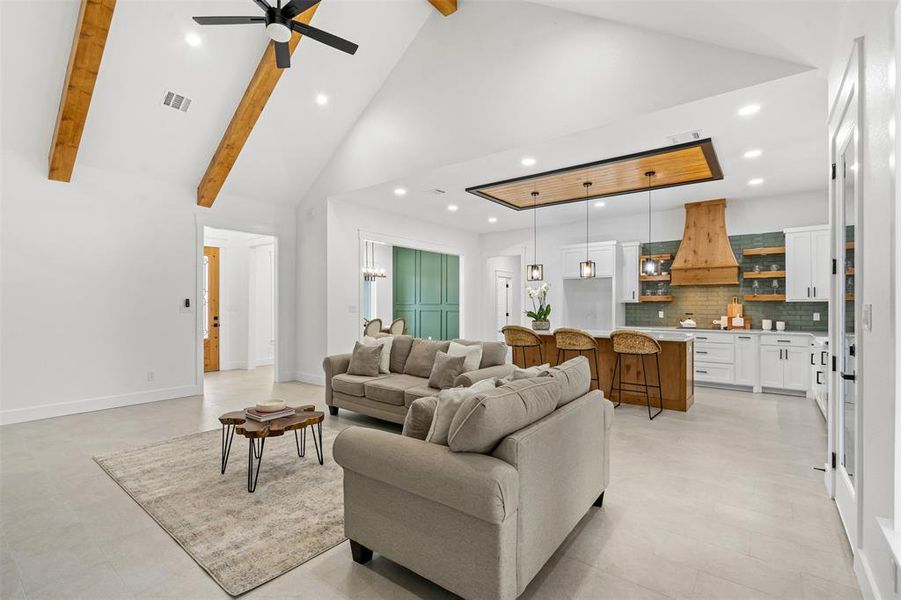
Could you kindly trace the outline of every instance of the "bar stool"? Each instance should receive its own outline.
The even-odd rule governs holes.
[[[659,362],[660,344],[651,336],[642,332],[630,330],[617,330],[612,332],[610,336],[616,356],[611,384],[610,397],[612,401],[614,390],[618,391],[620,401],[616,403],[615,407],[620,406],[623,391],[636,392],[643,391],[646,397],[649,417],[652,420],[663,411],[663,402]],[[628,355],[640,357],[644,382],[623,382],[622,375],[622,357]],[[654,355],[657,369],[657,385],[648,384],[647,372],[644,357],[649,355]],[[650,388],[656,388],[660,399],[660,407],[655,414],[651,412]],[[619,386],[616,386],[617,375],[619,379]]]
[[[561,364],[566,358],[566,351],[575,351],[581,356],[590,351],[593,359],[595,376],[589,380],[596,383],[598,389],[600,389],[598,355],[598,348],[597,343],[593,336],[582,330],[569,328],[557,328],[553,333],[557,350],[557,355],[556,359],[557,365]]]
[[[525,327],[513,325],[506,325],[501,330],[504,336],[506,344],[511,347],[513,363],[516,364],[515,356],[517,347],[521,350],[522,364],[521,368],[529,368],[526,349],[538,347],[539,359],[538,365],[544,364],[544,360],[542,343],[540,337],[531,330]]]
[[[376,334],[381,332],[382,326],[382,320],[379,318],[374,318],[374,319],[366,321],[365,322],[363,330],[363,336],[375,336]]]

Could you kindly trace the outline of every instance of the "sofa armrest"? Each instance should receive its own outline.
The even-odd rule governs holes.
[[[331,381],[334,376],[339,374],[346,373],[349,366],[352,354],[348,353],[324,357],[322,365],[324,371],[325,383],[325,401],[326,405],[331,406],[333,393]]]
[[[333,446],[334,460],[345,469],[452,508],[487,522],[502,523],[517,511],[519,495],[518,474],[514,467],[500,459],[480,454],[451,452],[448,447],[375,429],[350,426],[338,435]]]
[[[456,377],[452,386],[457,387],[461,386],[468,387],[479,381],[492,377],[501,378],[509,376],[514,371],[514,364],[504,364],[475,370],[463,373]]]

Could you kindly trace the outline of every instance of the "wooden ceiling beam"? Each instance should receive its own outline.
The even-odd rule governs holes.
[[[218,195],[284,70],[276,67],[274,46],[271,41],[267,46],[259,63],[197,189],[197,205],[211,208]],[[295,16],[294,20],[305,24],[309,24],[319,5],[318,3],[307,10]],[[302,36],[294,31],[288,44],[292,56]]]
[[[116,0],[82,0],[77,21],[49,156],[49,179],[66,182],[70,181],[91,101],[116,3]]]
[[[457,10],[457,0],[428,0],[442,15],[447,16],[453,13]]]

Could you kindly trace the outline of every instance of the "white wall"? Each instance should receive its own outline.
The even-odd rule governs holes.
[[[212,210],[196,208],[195,188],[117,174],[77,165],[72,184],[47,180],[46,145],[15,145],[4,137],[0,237],[0,330],[0,421],[7,423],[195,394],[202,384],[202,349],[198,317],[199,258],[202,241],[200,226],[205,224],[278,235],[281,256],[279,278],[285,284],[279,302],[279,322],[285,333],[279,352],[281,378],[293,379],[296,362],[293,348],[295,251],[292,208],[223,195]],[[191,299],[191,313],[181,312],[185,298]]]
[[[478,235],[384,212],[376,211],[338,200],[329,202],[327,224],[328,236],[326,293],[327,297],[327,339],[322,341],[310,337],[304,322],[299,325],[302,347],[312,353],[314,364],[303,364],[301,376],[304,381],[322,382],[321,360],[324,355],[350,351],[362,332],[362,318],[360,309],[361,257],[360,245],[362,239],[388,241],[394,245],[458,255],[461,260],[461,337],[477,330],[481,304],[477,285],[465,285],[469,282],[479,282],[482,271]],[[321,285],[318,281],[309,285]]]
[[[204,245],[220,247],[220,370],[245,369],[272,364],[274,351],[272,330],[273,322],[273,293],[272,262],[274,258],[274,246],[272,237],[227,230],[204,228]]]
[[[828,221],[825,191],[816,191],[784,197],[777,197],[760,200],[727,201],[726,219],[728,235],[737,235],[780,230],[787,227],[824,224]],[[548,298],[557,316],[551,318],[559,325],[565,324],[564,305],[561,301],[563,285],[560,247],[585,241],[585,221],[579,221],[564,225],[541,227],[541,210],[538,216],[538,261],[544,264],[546,279],[552,286]],[[591,207],[590,241],[647,241],[647,213],[634,214],[611,219],[604,219],[603,208]],[[533,232],[531,228],[481,235],[483,258],[525,250],[527,262],[533,261]],[[652,213],[653,239],[659,241],[682,239],[684,224],[684,208]],[[481,336],[491,334],[493,324],[485,319],[482,324]]]
[[[872,305],[872,322],[894,326],[877,326],[861,331],[862,417],[860,434],[863,444],[859,474],[859,528],[860,544],[855,557],[855,569],[866,597],[889,599],[895,597],[890,551],[876,521],[877,517],[892,519],[894,511],[895,462],[900,459],[894,454],[894,399],[886,390],[894,389],[896,376],[894,350],[899,323],[894,321],[894,283],[888,257],[892,256],[894,220],[893,198],[896,167],[890,163],[894,147],[889,123],[895,111],[897,92],[893,70],[898,57],[894,55],[895,19],[893,3],[849,3],[839,36],[834,40],[835,54],[829,77],[829,97],[831,105],[839,88],[855,38],[864,37],[864,128],[862,132],[863,167],[861,174],[864,195],[863,218],[857,233],[864,238],[856,260],[862,265],[862,303]]]

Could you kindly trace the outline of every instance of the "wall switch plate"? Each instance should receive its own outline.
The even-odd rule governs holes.
[[[659,312],[658,310],[658,318],[663,319],[664,317],[664,311],[660,310]]]
[[[867,331],[872,331],[872,304],[864,304],[862,312],[862,319],[863,325]]]
[[[155,373],[152,371],[148,371],[147,374],[147,382],[154,382],[155,378]]]
[[[812,316],[812,320],[816,322],[816,321],[820,321],[820,313],[816,312],[814,312]]]

